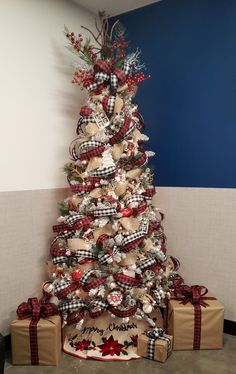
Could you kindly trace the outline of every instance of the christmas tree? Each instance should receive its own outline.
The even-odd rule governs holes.
[[[80,58],[73,76],[73,83],[88,91],[88,101],[80,110],[80,117],[77,128],[77,137],[70,145],[71,161],[64,167],[70,187],[70,194],[59,206],[61,215],[53,229],[56,235],[51,244],[50,252],[52,259],[48,263],[49,281],[44,284],[44,293],[53,301],[58,302],[65,329],[64,351],[80,357],[90,357],[106,359],[129,359],[138,357],[136,353],[137,337],[144,331],[163,324],[161,309],[165,307],[177,268],[177,261],[166,254],[166,238],[162,225],[163,215],[151,202],[156,190],[152,183],[152,172],[148,165],[148,159],[155,154],[145,150],[144,144],[149,138],[142,133],[144,121],[133,100],[139,84],[147,78],[143,72],[144,66],[140,61],[140,51],[128,52],[124,28],[118,20],[109,28],[107,17],[103,17],[97,36],[88,30],[94,39],[94,46],[90,39],[83,39],[81,33],[77,36],[66,28],[65,33],[69,43],[69,48]]]

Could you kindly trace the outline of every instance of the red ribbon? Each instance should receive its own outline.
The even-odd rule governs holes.
[[[182,285],[181,287],[175,289],[174,293],[176,297],[173,299],[181,301],[181,304],[186,304],[190,302],[194,307],[194,327],[193,350],[199,350],[201,341],[201,307],[208,307],[209,305],[203,300],[215,300],[215,297],[205,297],[208,291],[208,289],[204,286],[195,285],[191,286],[186,285]]]
[[[37,332],[37,324],[40,318],[45,318],[57,314],[58,312],[56,305],[49,303],[44,303],[43,301],[36,298],[29,298],[27,302],[24,302],[19,305],[16,312],[19,318],[19,319],[23,319],[31,317],[31,320],[29,326],[30,345],[31,359],[31,365],[39,365],[38,345]]]

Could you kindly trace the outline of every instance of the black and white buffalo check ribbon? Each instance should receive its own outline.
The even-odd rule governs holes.
[[[65,231],[60,233],[58,233],[60,234],[56,236],[51,243],[51,247],[54,243],[56,243],[57,240],[62,239],[66,240],[71,238],[75,235],[75,231]]]
[[[109,262],[110,258],[112,261],[112,258],[109,254],[105,253],[106,254],[102,254],[98,256],[99,263],[102,264],[102,265],[107,263],[108,260]]]
[[[90,302],[88,306],[88,309],[95,311],[103,309],[103,310],[107,308],[107,303],[99,300],[94,300]]]
[[[126,76],[127,74],[128,76],[130,69],[130,63],[126,61],[125,61],[122,69]]]
[[[164,335],[164,330],[161,328],[156,327],[151,331],[149,331],[144,334],[148,337],[147,354],[147,358],[153,360],[154,360],[155,346],[155,341],[159,339],[167,342],[167,347],[168,353],[170,352],[171,348],[171,340]]]
[[[90,250],[86,250],[82,249],[80,250],[76,250],[78,251],[74,252],[74,257],[80,261],[80,260],[85,258],[90,259],[97,259],[97,256],[93,254]]]
[[[80,122],[82,124],[87,124],[93,122],[91,123],[95,123],[96,122],[94,117],[92,116],[87,116],[85,117],[81,117]]]
[[[125,134],[124,137],[125,138],[129,137],[130,134],[135,130],[136,126],[134,122],[132,122],[129,128]]]
[[[78,221],[83,218],[84,218],[84,215],[80,213],[76,214],[75,214],[68,217],[65,221],[67,224],[71,226]]]
[[[133,195],[129,196],[126,200],[126,203],[127,205],[133,202],[141,202],[145,200],[145,197],[141,195]]]
[[[89,149],[92,149],[103,145],[103,143],[98,141],[92,140],[84,142],[80,145],[79,150],[81,151]]]
[[[58,264],[67,263],[68,257],[64,256],[56,256],[58,257],[54,257],[52,260],[53,264],[56,264],[54,265]]]
[[[92,211],[93,216],[97,217],[110,216],[114,215],[118,212],[117,211],[115,207],[108,207],[106,208],[96,209]]]
[[[137,265],[137,268],[141,270],[144,270],[149,267],[155,264],[156,264],[156,262],[155,258],[148,258],[148,259],[142,262]]]
[[[124,246],[129,243],[142,237],[143,237],[143,232],[141,231],[137,231],[133,233],[124,238],[122,242],[122,246]]]
[[[55,285],[55,293],[58,293],[63,290],[69,286],[70,286],[71,282],[69,281],[65,282],[67,281],[60,283],[59,283]]]
[[[115,100],[116,100],[115,96],[111,96],[113,95],[109,96],[106,108],[106,112],[111,115],[112,115],[114,110],[115,104]]]
[[[60,303],[60,304],[58,308],[61,312],[71,312],[76,311],[81,308],[83,308],[87,306],[85,302],[83,300],[79,299],[75,299],[70,301]]]
[[[103,169],[98,169],[90,173],[90,174],[92,177],[96,177],[100,178],[108,176],[112,174],[116,171],[116,166],[108,166],[110,167],[101,168]]]
[[[87,282],[90,276],[93,276],[91,275],[96,274],[96,271],[92,269],[92,270],[87,271],[81,278],[80,280],[80,284],[83,286],[86,285]]]

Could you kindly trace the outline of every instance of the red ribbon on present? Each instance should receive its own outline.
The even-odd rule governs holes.
[[[209,297],[203,296],[207,294],[208,290],[205,286],[193,285],[194,286],[182,285],[174,290],[175,297],[172,299],[181,301],[181,304],[186,304],[190,302],[194,307],[194,329],[193,350],[200,350],[201,336],[201,307],[206,307],[210,306],[204,300],[213,300],[217,299],[213,297]]]
[[[30,345],[31,359],[31,365],[39,365],[38,345],[37,332],[37,324],[40,318],[45,318],[53,315],[58,314],[58,310],[55,304],[49,303],[45,303],[41,300],[35,298],[29,298],[27,302],[24,302],[19,305],[16,312],[20,320],[21,319],[25,319],[31,316],[31,320],[29,326]]]

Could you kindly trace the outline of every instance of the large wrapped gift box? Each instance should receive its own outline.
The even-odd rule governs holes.
[[[183,300],[181,302],[181,297],[177,297],[178,300],[174,299],[170,299],[168,307],[167,328],[168,334],[173,335],[173,350],[211,349],[221,349],[223,346],[223,334],[224,312],[224,306],[209,293],[205,293],[202,296],[200,290],[200,297],[193,297],[194,289],[193,287],[203,287],[201,286],[193,286],[184,292]],[[186,295],[189,291],[189,296]]]
[[[37,327],[38,363],[40,365],[57,365],[61,356],[61,321],[60,316],[55,315],[46,318],[48,319],[40,319],[37,323]],[[30,329],[31,318],[15,320],[11,323],[12,358],[12,363],[20,365],[32,365],[31,356],[31,349],[29,327]]]
[[[170,354],[172,350],[172,343],[173,337],[169,335],[163,333],[163,330],[159,328],[155,328],[154,331],[150,331],[146,334],[142,334],[138,337],[137,354],[140,356],[148,358],[157,361],[161,362],[165,362]],[[155,339],[155,330],[162,330],[161,336],[158,337],[159,334],[158,331]]]

